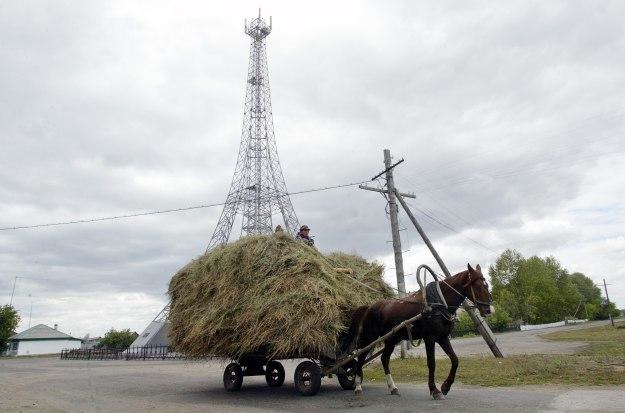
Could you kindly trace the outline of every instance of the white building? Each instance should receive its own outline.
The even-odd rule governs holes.
[[[81,347],[82,340],[71,336],[61,332],[56,329],[57,325],[53,328],[40,324],[33,327],[13,336],[8,339],[8,349],[6,354],[10,356],[17,356],[47,354],[56,354],[60,353],[62,349],[75,349]]]

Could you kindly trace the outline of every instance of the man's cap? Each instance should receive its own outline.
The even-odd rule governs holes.
[[[311,229],[306,225],[302,225],[300,228],[300,231],[309,230]]]

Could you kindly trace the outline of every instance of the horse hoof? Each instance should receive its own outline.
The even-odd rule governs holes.
[[[435,400],[444,400],[445,398],[445,396],[440,392],[436,392],[438,393],[433,393],[432,396]]]
[[[401,396],[401,395],[397,388],[395,388],[391,390],[391,395]]]

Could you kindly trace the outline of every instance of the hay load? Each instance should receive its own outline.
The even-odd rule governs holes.
[[[171,342],[176,350],[192,356],[215,356],[235,359],[245,354],[262,353],[274,358],[285,358],[299,354],[308,356],[333,355],[339,334],[347,328],[349,310],[392,295],[392,290],[382,281],[382,265],[369,263],[361,257],[336,252],[327,256],[283,233],[265,236],[247,236],[233,243],[221,246],[201,256],[184,267],[170,280],[169,293],[171,300],[169,333]],[[336,270],[337,267],[350,268],[354,274],[348,275]],[[372,287],[374,291],[361,284]]]

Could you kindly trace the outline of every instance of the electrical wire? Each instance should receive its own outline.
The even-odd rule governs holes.
[[[0,231],[6,231],[24,229],[29,229],[69,225],[85,223],[93,223],[145,216],[187,211],[192,210],[209,208],[219,206],[224,206],[230,202],[215,203],[163,210],[150,211],[110,216],[71,220],[58,222],[37,224],[14,226],[4,227],[0,228]],[[302,194],[329,190],[353,186],[370,182],[369,180],[355,182],[335,185],[292,192],[284,194],[283,196],[297,195]]]
[[[415,209],[428,218],[433,222],[444,228],[448,229],[448,230],[458,234],[474,243],[482,248],[494,253],[498,253],[498,252],[482,243],[464,234],[456,229],[450,225],[443,222],[439,219],[430,211],[426,211],[418,207],[413,204],[407,202],[408,205]]]

